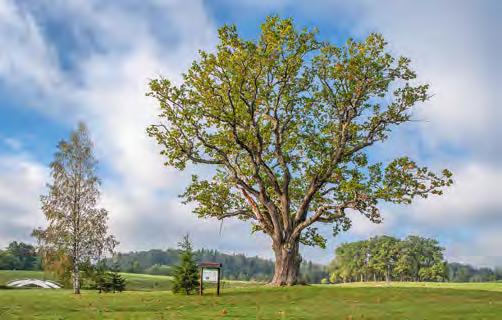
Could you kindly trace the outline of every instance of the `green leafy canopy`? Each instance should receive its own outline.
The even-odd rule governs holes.
[[[377,224],[382,220],[377,206],[381,201],[408,205],[416,197],[426,197],[430,194],[441,194],[443,187],[452,185],[452,175],[447,169],[437,175],[406,157],[396,159],[387,164],[368,162],[369,146],[386,141],[392,128],[412,120],[412,110],[415,105],[428,99],[428,84],[416,84],[416,74],[410,67],[410,59],[391,56],[382,35],[372,33],[363,41],[348,40],[342,47],[318,40],[317,31],[296,29],[292,20],[271,16],[261,27],[261,36],[256,40],[245,40],[238,36],[236,26],[224,26],[219,31],[219,43],[214,52],[200,51],[200,57],[183,76],[182,84],[176,85],[166,78],[151,80],[149,95],[157,99],[161,107],[160,122],[149,127],[147,131],[161,146],[167,165],[183,170],[188,164],[212,166],[214,174],[206,181],[195,176],[183,195],[184,201],[196,203],[195,213],[202,217],[224,218],[233,216],[253,222],[253,230],[263,231],[281,243],[300,241],[306,244],[324,246],[325,240],[312,225],[317,222],[333,224],[334,233],[350,228],[349,210],[358,211]]]

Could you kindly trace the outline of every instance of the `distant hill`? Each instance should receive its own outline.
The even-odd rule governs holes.
[[[223,278],[228,280],[263,281],[267,281],[272,278],[274,270],[274,261],[257,257],[248,257],[242,254],[229,254],[220,252],[216,250],[200,249],[195,252],[197,261],[209,261],[218,262],[223,264]],[[109,263],[117,263],[121,271],[132,273],[138,273],[170,275],[170,266],[174,265],[178,263],[178,251],[175,249],[162,250],[158,249],[152,249],[147,251],[141,251],[125,253],[118,253],[113,261],[109,261]],[[322,278],[328,278],[328,273],[325,266],[313,263],[310,261],[304,261],[301,266],[301,280],[310,283],[319,283]]]

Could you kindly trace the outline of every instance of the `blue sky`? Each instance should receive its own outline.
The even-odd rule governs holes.
[[[456,183],[444,197],[420,201],[411,206],[383,206],[384,224],[374,225],[356,214],[350,231],[334,239],[330,237],[328,249],[303,248],[303,255],[320,263],[332,259],[334,247],[340,242],[382,234],[404,236],[411,233],[438,238],[447,249],[447,259],[479,265],[502,265],[502,198],[498,189],[502,181],[501,108],[501,39],[502,9],[499,1],[287,1],[237,1],[147,0],[143,1],[45,0],[0,0],[0,247],[12,240],[29,241],[32,228],[45,224],[39,208],[39,196],[44,192],[49,173],[47,168],[58,141],[66,136],[80,119],[88,123],[95,143],[103,184],[102,204],[110,211],[110,229],[121,240],[120,251],[173,247],[184,232],[192,233],[196,245],[226,251],[271,257],[270,243],[265,237],[249,235],[249,226],[241,222],[226,220],[219,235],[220,222],[199,220],[177,198],[191,174],[163,167],[157,146],[145,135],[145,127],[156,119],[157,107],[154,101],[145,96],[148,80],[161,75],[179,82],[181,74],[197,56],[197,49],[212,50],[217,42],[216,29],[225,23],[235,23],[243,37],[256,38],[260,23],[270,14],[293,18],[300,27],[318,27],[321,38],[340,44],[350,37],[362,39],[371,31],[381,32],[389,42],[392,52],[410,57],[421,81],[430,82],[434,97],[416,109],[415,118],[419,120],[394,132],[387,144],[373,148],[372,156],[384,162],[407,153],[420,163],[436,169],[447,167],[454,171]]]

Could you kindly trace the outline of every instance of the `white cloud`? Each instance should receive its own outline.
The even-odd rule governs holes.
[[[457,242],[450,245],[446,251],[446,258],[452,261],[471,264],[478,266],[489,267],[498,266],[502,266],[502,255],[500,252],[500,248],[502,248],[502,238],[498,227],[486,230],[481,234],[471,239],[469,245]]]
[[[45,189],[45,184],[48,177],[48,170],[22,153],[11,156],[6,156],[0,157],[0,247],[4,246],[13,239],[20,239],[31,242],[30,233],[35,226],[44,224],[40,208],[39,197]]]
[[[10,137],[3,137],[5,138],[0,137],[1,140],[0,141],[9,148],[13,151],[21,151],[23,146],[22,142],[18,139]]]
[[[502,226],[502,199],[500,196],[499,186],[502,185],[502,168],[490,166],[482,166],[474,164],[469,164],[464,167],[461,167],[456,170],[455,183],[442,197],[434,197],[424,200],[417,201],[411,211],[414,220],[422,224],[431,224],[439,227],[444,226],[449,226],[470,225],[477,226],[485,224],[489,225],[496,223]]]
[[[388,233],[395,227],[396,216],[391,213],[393,212],[383,209],[381,213],[384,222],[377,224],[372,222],[366,217],[357,212],[351,212],[349,215],[352,222],[352,226],[350,230],[350,234],[354,236],[366,239],[367,238],[377,235]]]
[[[21,11],[13,1],[3,0],[0,3],[0,49],[0,77],[9,83],[23,87],[27,92],[42,94],[50,87],[61,83],[61,76],[58,71],[57,66],[57,62],[53,48],[46,43],[35,20],[32,16]]]

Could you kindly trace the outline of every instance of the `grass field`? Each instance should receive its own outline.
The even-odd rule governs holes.
[[[454,283],[422,282],[418,283],[416,282],[389,282],[391,283],[381,282],[376,283],[374,282],[370,282],[362,283],[359,282],[355,283],[338,284],[337,286],[350,288],[351,287],[389,287],[410,288],[449,289],[472,290],[482,290],[498,292],[502,292],[502,282],[495,282],[473,283]]]
[[[118,294],[99,294],[93,291],[85,291],[79,296],[75,296],[68,290],[54,290],[32,289],[0,290],[0,319],[130,319],[326,319],[502,319],[502,283],[443,284],[433,283],[366,283],[362,284],[301,286],[287,288],[273,288],[248,284],[243,288],[226,288],[219,298],[210,293],[202,297],[173,295],[168,291],[129,291]],[[155,276],[135,275],[138,285],[157,281]],[[0,282],[8,277],[0,271]]]

